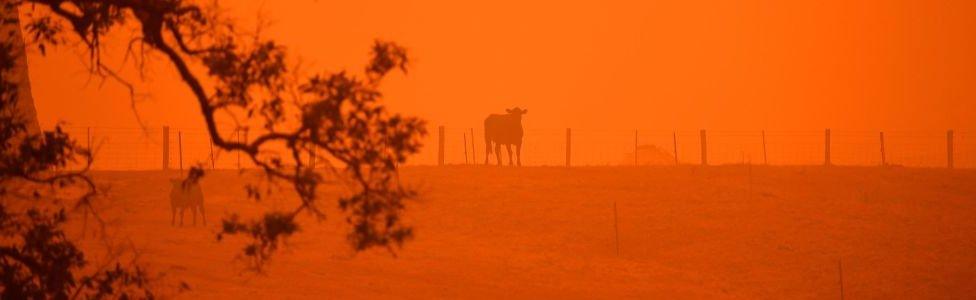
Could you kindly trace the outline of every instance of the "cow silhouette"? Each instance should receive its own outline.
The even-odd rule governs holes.
[[[492,152],[492,144],[494,143],[496,158],[498,165],[502,165],[501,151],[501,145],[505,145],[509,156],[509,165],[513,165],[513,158],[511,146],[514,145],[516,149],[515,161],[521,167],[521,150],[523,134],[523,128],[521,122],[522,116],[528,112],[517,107],[512,109],[506,109],[507,114],[491,114],[484,121],[486,150],[485,165],[489,164],[489,159]]]

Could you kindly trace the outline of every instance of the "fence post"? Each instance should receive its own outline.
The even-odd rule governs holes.
[[[886,159],[885,142],[884,131],[880,132],[880,140],[881,160],[881,166],[887,166]]]
[[[674,151],[675,165],[679,165],[678,151],[677,144],[676,131],[674,131],[673,134],[673,147]]]
[[[315,155],[314,148],[310,148],[308,149],[309,161],[309,165],[310,169],[315,169],[315,165],[316,161],[315,160]]]
[[[476,153],[477,151],[475,145],[475,137],[473,128],[470,128],[471,135],[472,137],[471,141],[472,153],[472,164],[477,164]]]
[[[707,143],[706,130],[702,129],[700,132],[701,155],[701,165],[705,166],[708,165],[707,158]]]
[[[466,138],[467,134],[462,131],[463,141],[462,145],[464,149],[465,163],[466,165],[469,164],[468,158],[467,147],[467,140]]]
[[[439,167],[444,165],[445,157],[444,148],[445,150],[445,127],[443,126],[439,126],[439,134],[438,139],[439,137],[438,156],[438,163]]]
[[[179,160],[179,164],[180,170],[182,173],[183,169],[183,161],[182,136],[181,131],[178,131],[178,142]]]
[[[164,125],[163,130],[163,141],[162,170],[169,170],[169,127]]]
[[[638,141],[638,130],[635,130],[634,148],[635,150],[635,166],[639,166],[638,152],[639,148]]]
[[[954,168],[954,131],[952,130],[948,130],[947,133],[947,167],[951,169]]]
[[[242,140],[243,138],[242,142],[246,144],[249,143],[249,128],[244,128],[243,133]]]
[[[619,234],[618,225],[617,208],[616,201],[613,202],[614,216],[614,220],[615,242],[615,252],[618,257],[619,255]]]
[[[93,141],[93,137],[91,131],[91,127],[87,127],[87,136],[86,134],[87,150],[89,151],[89,155],[93,158],[95,154],[93,149],[92,147]]]
[[[830,152],[831,142],[831,134],[830,129],[826,129],[825,132],[825,166],[830,166],[831,164],[831,156]]]
[[[566,162],[566,167],[570,167],[571,165],[571,128],[567,128],[566,131],[566,158],[565,156]]]
[[[212,167],[212,170],[215,170],[215,158],[213,148],[213,143],[212,138],[209,139],[210,151],[210,155]]]
[[[762,130],[762,141],[763,151],[764,161],[764,165],[768,165],[768,159],[767,148],[766,139],[765,130]]]
[[[237,151],[237,166],[238,170],[241,170],[241,151]],[[238,142],[241,142],[241,132],[240,128],[236,128],[235,131],[236,137]]]

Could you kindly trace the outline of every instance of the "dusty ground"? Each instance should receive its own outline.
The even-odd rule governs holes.
[[[295,200],[284,193],[258,203],[243,197],[243,182],[258,180],[256,175],[226,171],[210,172],[203,182],[209,226],[170,227],[167,180],[176,173],[152,172],[102,172],[94,174],[101,184],[111,187],[109,197],[101,202],[108,222],[120,235],[130,237],[151,269],[188,283],[192,289],[179,298],[414,298],[725,298],[832,299],[841,297],[840,267],[843,271],[843,292],[846,299],[884,298],[965,298],[976,294],[976,170],[726,166],[639,168],[627,167],[581,168],[414,167],[403,170],[403,179],[423,191],[424,198],[409,207],[409,217],[418,234],[395,258],[383,250],[354,254],[344,241],[345,228],[331,201],[328,221],[303,220],[303,229],[260,275],[245,271],[245,263],[235,258],[239,245],[234,241],[215,241],[218,220],[232,211],[252,215],[268,209],[292,207]],[[615,248],[614,204],[618,213],[619,256]],[[341,193],[336,187],[325,193]]]

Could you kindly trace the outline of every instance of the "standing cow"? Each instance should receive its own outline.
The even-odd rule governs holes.
[[[489,164],[489,158],[492,151],[492,143],[494,142],[495,152],[498,165],[502,165],[501,151],[501,145],[505,145],[508,152],[510,165],[513,165],[513,158],[511,146],[515,144],[516,150],[516,160],[518,165],[521,166],[521,150],[523,134],[523,130],[521,122],[522,115],[526,114],[528,110],[523,110],[517,107],[512,109],[506,109],[507,114],[492,114],[486,118],[484,123],[485,133],[486,153],[485,164]]]

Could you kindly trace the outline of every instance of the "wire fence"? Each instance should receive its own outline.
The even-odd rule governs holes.
[[[855,131],[833,130],[788,131],[658,130],[564,129],[525,129],[521,152],[522,164],[529,166],[566,166],[585,166],[688,165],[709,164],[825,165],[828,161],[832,165],[869,166],[892,165],[911,167],[947,167],[951,165],[956,168],[976,168],[976,131]],[[170,169],[186,168],[195,165],[219,169],[253,168],[248,156],[213,148],[207,130],[200,128],[168,128],[159,128],[66,127],[66,131],[83,145],[88,144],[95,150],[96,157],[92,168],[99,170],[145,170],[162,169],[166,163]],[[443,133],[437,128],[425,137],[422,151],[409,159],[406,165],[449,165],[484,164],[487,157],[495,165],[496,154],[487,155],[483,130],[476,128],[461,128],[443,127]],[[248,132],[229,127],[220,129],[223,138],[248,140]],[[503,145],[500,152],[503,163],[509,163],[509,153]],[[280,155],[287,164],[291,160],[287,155]],[[277,155],[273,149],[264,155]]]
[[[195,165],[199,165],[210,168],[226,169],[249,168],[254,166],[246,157],[236,153],[226,152],[212,146],[208,132],[201,128],[172,128],[156,127],[134,128],[100,127],[65,127],[64,130],[81,144],[93,149],[95,156],[91,169],[102,170],[148,170],[168,168],[175,169],[188,168]],[[220,133],[226,138],[244,140],[247,134],[243,131],[232,128],[221,128]],[[170,147],[164,150],[166,144]]]
[[[573,129],[525,129],[523,139],[521,164],[535,166],[565,166],[568,158],[570,166],[687,165],[703,164],[703,160],[709,165],[740,164],[801,165],[830,165],[868,166],[949,167],[949,144],[951,138],[954,168],[976,168],[976,132],[966,131],[950,131],[887,131],[823,130],[793,131],[762,130],[748,131],[713,130],[649,130]],[[492,164],[496,164],[496,153],[486,156],[484,132],[476,128],[456,128],[444,127],[444,164],[452,165],[467,164],[484,164],[487,156]],[[439,164],[440,131],[432,130],[425,143],[425,150],[414,159],[421,164],[432,165]],[[509,164],[508,153],[504,145],[500,151],[503,164]]]

